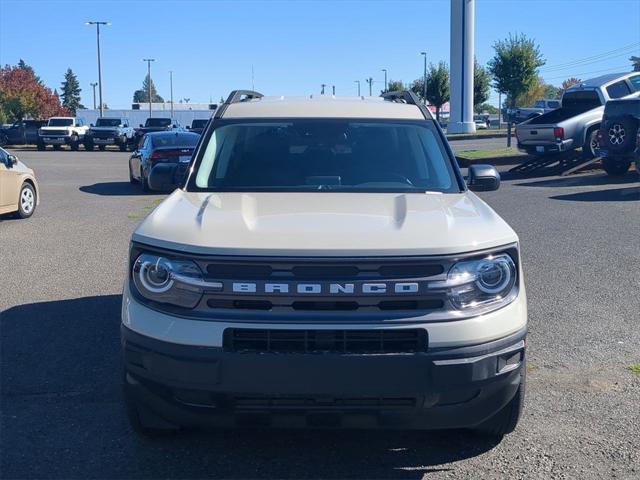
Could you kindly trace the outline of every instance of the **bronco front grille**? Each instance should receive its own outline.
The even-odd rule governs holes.
[[[45,137],[60,136],[64,136],[68,135],[68,131],[63,129],[59,129],[61,130],[48,130],[41,132],[41,136]]]
[[[330,330],[251,329],[247,328],[228,328],[224,330],[223,347],[228,352],[263,353],[309,353],[370,354],[399,353],[414,353],[427,351],[427,332],[423,329]]]

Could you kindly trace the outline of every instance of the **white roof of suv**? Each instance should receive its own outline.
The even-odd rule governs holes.
[[[424,120],[424,115],[416,105],[387,101],[380,97],[335,97],[331,95],[313,95],[308,97],[264,97],[252,100],[229,104],[224,113],[224,118],[360,118],[383,119]]]

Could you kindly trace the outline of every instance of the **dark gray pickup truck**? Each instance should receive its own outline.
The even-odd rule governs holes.
[[[47,120],[22,120],[6,128],[0,129],[0,146],[11,145],[16,145],[35,144],[39,142],[38,130],[47,124]]]

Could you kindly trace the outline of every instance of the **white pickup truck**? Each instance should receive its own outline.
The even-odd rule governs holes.
[[[71,150],[78,151],[80,143],[84,142],[89,127],[85,125],[82,119],[75,117],[51,117],[48,121],[46,126],[40,128],[39,133],[39,137],[37,146],[38,150],[45,150],[47,145],[52,145],[55,150],[59,150],[62,145],[69,145]]]

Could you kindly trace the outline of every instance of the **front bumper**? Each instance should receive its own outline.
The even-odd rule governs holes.
[[[107,135],[96,136],[92,133],[88,134],[85,138],[86,141],[92,143],[96,145],[118,145],[127,144],[129,140],[126,135],[116,132],[114,132]]]
[[[39,135],[39,141],[44,144],[63,145],[70,144],[72,136],[70,135]]]
[[[506,337],[477,345],[460,347],[430,348],[421,353],[387,354],[285,354],[228,352],[222,348],[169,343],[138,334],[123,325],[121,331],[125,370],[125,387],[129,395],[164,421],[179,426],[230,426],[255,425],[281,427],[410,428],[431,429],[472,427],[491,417],[514,397],[524,373],[526,328]]]

